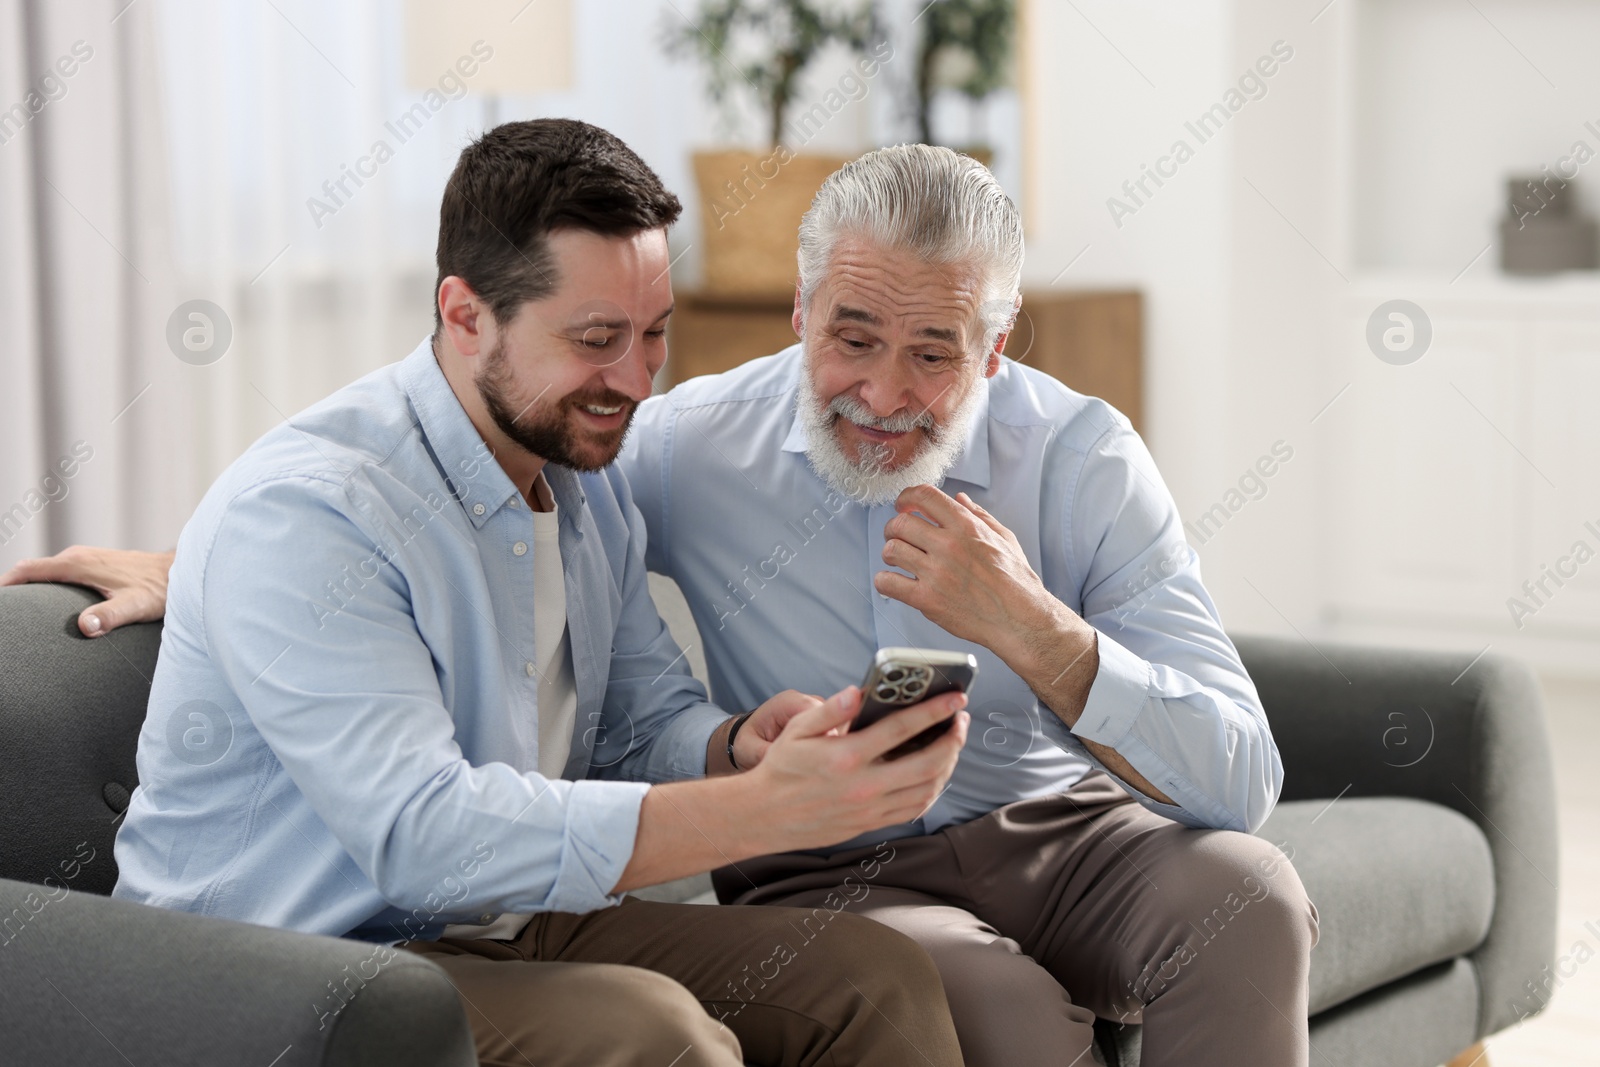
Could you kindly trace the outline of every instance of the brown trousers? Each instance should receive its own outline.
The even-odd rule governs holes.
[[[551,913],[536,916],[515,941],[447,939],[405,944],[442,967],[455,985],[469,1017],[481,1063],[491,1067],[732,1067],[745,1063],[786,1067],[790,1065],[960,1067],[962,1059],[937,972],[925,953],[907,938],[881,925],[825,907],[806,910],[666,904],[629,899],[618,907],[581,915]]]
[[[1065,794],[1014,803],[964,825],[824,857],[789,854],[745,862],[713,875],[721,900],[809,907],[837,890],[843,874],[871,854],[879,870],[848,893],[848,909],[906,933],[927,949],[941,973],[967,1067],[1088,1067],[1094,1017],[1143,1023],[1142,1063],[1147,1067],[1304,1067],[1308,1060],[1307,1010],[1309,954],[1317,939],[1317,916],[1295,871],[1276,846],[1249,834],[1184,828],[1140,807],[1107,775],[1095,771]]]

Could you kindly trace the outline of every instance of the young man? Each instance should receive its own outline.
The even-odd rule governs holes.
[[[442,198],[435,333],[408,357],[343,389],[258,440],[212,487],[178,542],[162,649],[138,752],[139,785],[117,839],[118,897],[239,920],[394,944],[430,956],[458,985],[485,1064],[960,1063],[937,972],[909,939],[839,910],[892,861],[892,849],[850,873],[853,889],[808,912],[618,902],[623,892],[787,848],[811,848],[920,815],[948,779],[966,732],[960,697],[939,698],[871,728],[844,734],[860,695],[848,688],[826,701],[782,693],[737,720],[707,703],[648,598],[640,519],[613,459],[666,354],[662,334],[672,307],[665,233],[680,207],[641,160],[610,134],[578,122],[547,120],[502,125],[465,149]],[[876,758],[915,731],[954,714],[958,720],[944,741],[894,763]]]

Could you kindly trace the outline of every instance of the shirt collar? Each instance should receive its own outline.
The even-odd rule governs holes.
[[[986,378],[980,385],[982,393],[974,411],[963,447],[955,462],[945,476],[946,481],[954,479],[981,489],[988,489],[991,476],[988,431],[989,382]],[[789,390],[789,408],[790,428],[782,446],[782,451],[804,453],[808,450],[808,437],[803,420],[799,418],[796,406],[798,399],[798,377]],[[797,361],[797,375],[804,373],[803,362]]]
[[[441,468],[451,492],[474,527],[479,528],[520,492],[492,455],[439,367],[430,338],[425,340],[402,362],[401,378],[428,446]],[[551,468],[546,476],[560,504],[566,505],[562,488],[577,488]]]

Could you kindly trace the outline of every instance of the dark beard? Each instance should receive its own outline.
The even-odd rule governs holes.
[[[609,466],[618,457],[629,430],[637,404],[625,395],[607,388],[597,392],[570,394],[554,405],[541,406],[531,414],[525,413],[536,404],[526,403],[514,404],[507,396],[513,384],[501,342],[486,357],[477,385],[486,409],[501,432],[525,450],[549,462],[580,472],[594,472]],[[569,429],[573,413],[582,405],[623,408],[627,413],[623,425],[614,431],[586,435],[581,439]]]

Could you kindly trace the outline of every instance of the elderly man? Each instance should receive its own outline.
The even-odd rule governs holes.
[[[860,678],[874,649],[891,644],[970,650],[982,665],[971,694],[974,734],[943,797],[919,820],[830,846],[736,863],[715,877],[723,901],[807,905],[823,898],[860,859],[889,840],[895,856],[854,910],[912,935],[938,964],[967,1065],[1086,1064],[1094,1016],[1144,1023],[1143,1062],[1150,1065],[1305,1064],[1308,954],[1316,940],[1316,914],[1291,866],[1272,845],[1252,836],[1277,800],[1282,769],[1254,688],[1223,631],[1172,501],[1140,439],[1116,410],[1002,356],[1019,297],[1023,242],[1017,212],[982,165],[943,149],[907,145],[867,154],[830,177],[803,222],[794,322],[800,345],[646,401],[620,461],[649,531],[647,564],[681,585],[702,635],[715,700],[749,708],[779,685],[826,693]],[[77,572],[119,594],[122,561],[82,549]],[[149,614],[151,589],[114,603],[115,610]],[[59,560],[32,565],[59,574]]]
[[[904,145],[867,154],[830,177],[802,223],[794,322],[801,344],[724,374],[690,381],[645,404],[621,461],[649,531],[647,565],[681,585],[700,630],[716,700],[749,708],[776,683],[823,693],[860,678],[873,649],[894,644],[972,651],[981,664],[972,694],[973,736],[942,799],[917,822],[826,848],[736,864],[715,876],[721,899],[741,903],[811,904],[878,841],[891,837],[897,858],[859,910],[914,936],[938,963],[970,1067],[1085,1062],[1092,1016],[1144,1020],[1143,1062],[1153,1066],[1305,1063],[1308,954],[1316,938],[1315,912],[1281,853],[1253,835],[1277,799],[1282,768],[1256,693],[1217,617],[1172,500],[1139,438],[1118,412],[1002,355],[1019,296],[1024,241],[1016,210],[981,164],[944,149]]]

